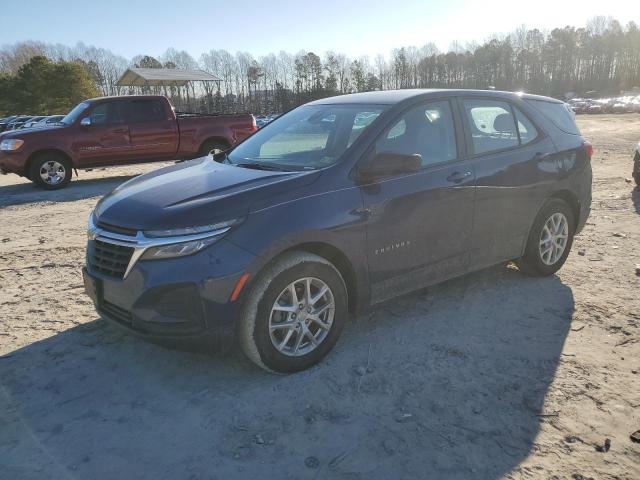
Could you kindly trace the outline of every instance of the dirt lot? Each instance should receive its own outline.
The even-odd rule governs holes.
[[[83,174],[64,192],[41,192],[16,176],[0,177],[0,356],[0,478],[147,479],[309,478],[433,479],[636,479],[640,478],[640,444],[632,443],[628,435],[640,428],[640,282],[633,265],[640,262],[640,192],[629,182],[633,147],[640,138],[640,114],[579,117],[582,132],[594,142],[594,200],[591,218],[560,274],[543,280],[522,277],[513,267],[497,266],[385,304],[350,322],[332,355],[318,367],[294,376],[272,376],[256,369],[237,352],[226,358],[165,350],[122,333],[98,319],[88,298],[83,295],[80,270],[84,260],[86,218],[100,196],[128,177],[158,166],[120,168]],[[610,438],[610,451],[597,451]]]

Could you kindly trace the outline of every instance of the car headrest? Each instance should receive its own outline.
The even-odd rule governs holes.
[[[514,121],[512,115],[507,113],[503,113],[496,116],[493,123],[493,128],[496,132],[505,133],[515,133],[515,128]]]

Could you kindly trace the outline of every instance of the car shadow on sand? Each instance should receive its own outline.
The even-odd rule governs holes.
[[[635,187],[633,191],[632,192],[632,200],[636,213],[640,214],[640,187]]]
[[[235,350],[228,358],[168,350],[130,336],[101,320],[93,321],[20,349],[0,359],[0,462],[9,478],[203,478],[388,479],[392,478],[497,479],[516,468],[532,451],[541,422],[555,421],[544,408],[544,400],[558,366],[574,309],[573,291],[556,277],[524,278],[514,268],[495,267],[386,303],[349,323],[335,349],[320,365],[296,375],[276,376],[257,370]]]
[[[0,208],[4,207],[37,202],[64,202],[81,200],[105,195],[122,183],[136,175],[122,175],[112,177],[89,179],[75,179],[66,187],[62,189],[50,191],[41,189],[30,183],[24,183],[4,186],[0,186]]]

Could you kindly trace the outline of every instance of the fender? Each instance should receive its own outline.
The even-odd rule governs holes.
[[[258,214],[249,214],[240,229],[231,232],[226,239],[253,254],[255,258],[247,269],[252,279],[270,262],[284,252],[297,249],[321,255],[336,265],[343,275],[354,297],[353,310],[359,310],[368,305],[370,298],[365,226],[368,217],[361,211],[362,199],[358,188],[348,188],[329,195],[309,196],[261,210]],[[283,223],[282,219],[287,217],[288,221]]]
[[[256,256],[246,271],[250,276],[249,284],[268,265],[282,254],[289,251],[297,250],[316,254],[330,261],[340,272],[348,289],[350,312],[357,313],[363,311],[370,303],[369,279],[366,258],[357,258],[351,257],[342,249],[343,245],[336,244],[336,239],[326,235],[320,235],[320,231],[308,231],[292,237],[274,242]]]

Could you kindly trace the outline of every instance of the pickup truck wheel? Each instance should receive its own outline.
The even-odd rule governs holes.
[[[222,151],[227,150],[229,146],[217,140],[207,140],[201,145],[199,152],[199,156],[206,156],[212,153],[218,153]]]
[[[566,260],[572,245],[575,228],[575,220],[572,210],[562,199],[552,198],[545,204],[536,217],[530,232],[524,255],[515,262],[522,273],[532,276],[545,276],[552,275],[560,269]]]
[[[634,181],[635,179],[636,186],[640,187],[640,153],[636,152],[634,159],[633,175]]]
[[[54,153],[38,155],[31,164],[29,174],[30,179],[39,187],[50,190],[58,189],[66,187],[70,181],[72,176],[72,166],[69,160],[65,157],[59,154]]]
[[[292,373],[306,369],[320,361],[335,345],[344,325],[347,314],[347,292],[343,278],[335,267],[322,257],[304,252],[292,252],[286,254],[256,277],[255,283],[249,292],[241,316],[239,327],[240,344],[246,356],[263,369],[279,373]]]

